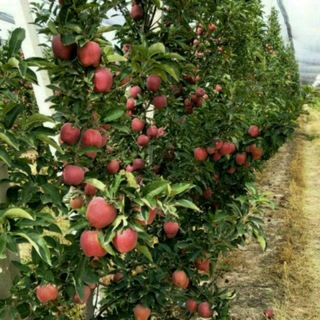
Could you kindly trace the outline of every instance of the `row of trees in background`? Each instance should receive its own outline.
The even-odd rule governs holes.
[[[150,319],[190,319],[197,314],[205,318],[230,319],[228,303],[235,293],[217,288],[215,268],[218,259],[253,237],[266,249],[261,216],[265,207],[272,204],[254,187],[254,173],[271,157],[293,132],[302,105],[297,68],[292,50],[283,44],[274,10],[267,23],[263,22],[260,2],[215,0],[204,3],[196,0],[162,1],[152,0],[112,1],[61,0],[57,3],[35,5],[36,22],[41,32],[50,36],[52,47],[47,59],[33,58],[24,60],[18,55],[24,30],[16,30],[12,35],[10,42],[1,52],[1,111],[0,139],[5,143],[0,148],[0,157],[9,167],[8,202],[1,205],[1,219],[0,254],[3,259],[8,251],[17,252],[20,244],[26,242],[32,245],[30,260],[13,263],[21,274],[15,280],[9,299],[0,301],[0,315],[8,314],[12,319],[79,319]],[[50,87],[54,93],[50,99],[55,112],[52,118],[39,114],[29,86],[35,79],[31,66],[48,70],[52,83]],[[125,18],[124,26],[102,26],[102,20],[113,9]],[[118,45],[112,45],[104,36],[114,30]],[[86,311],[69,306],[87,303]],[[55,128],[44,127],[43,122],[54,122]],[[58,132],[60,136],[59,145],[52,139]],[[57,151],[52,155],[49,145]]]

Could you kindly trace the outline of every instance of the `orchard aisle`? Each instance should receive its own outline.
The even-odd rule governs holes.
[[[220,287],[236,290],[237,294],[231,308],[232,314],[236,320],[259,320],[266,319],[263,313],[268,308],[272,309],[277,320],[320,320],[320,168],[320,113],[313,109],[308,109],[309,115],[303,115],[299,120],[300,127],[296,132],[293,140],[286,143],[273,158],[269,160],[259,179],[260,192],[269,191],[273,193],[268,197],[276,203],[275,211],[268,210],[265,219],[265,233],[268,240],[268,249],[263,254],[258,244],[252,243],[247,247],[232,254],[222,261],[219,269]]]

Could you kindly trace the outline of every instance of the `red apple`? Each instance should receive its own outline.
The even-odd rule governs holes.
[[[198,312],[200,317],[207,318],[211,318],[213,314],[213,310],[210,307],[209,303],[207,302],[201,302],[198,306]]]
[[[80,128],[76,127],[77,126],[73,127],[71,123],[66,123],[61,127],[60,134],[60,139],[65,143],[69,145],[71,145],[75,144],[78,140],[80,136]]]
[[[69,204],[71,209],[76,210],[74,209],[79,209],[83,206],[84,202],[82,197],[78,197],[70,199],[70,203]]]
[[[214,142],[214,146],[216,150],[222,149],[221,148],[223,145],[223,141],[221,140],[215,140]]]
[[[80,297],[77,292],[75,293],[74,298],[74,302],[78,304],[85,304],[90,296],[91,292],[91,290],[89,286],[84,286],[84,296],[82,300],[81,301]]]
[[[84,193],[85,191],[86,195],[90,196],[94,196],[96,194],[97,190],[93,185],[86,183],[84,189]]]
[[[150,138],[146,135],[139,135],[137,139],[137,144],[142,147],[145,147],[150,142]]]
[[[63,180],[66,185],[71,185],[75,186],[79,185],[83,182],[84,178],[84,170],[80,167],[72,165],[67,165],[63,170]]]
[[[144,161],[142,159],[136,158],[138,159],[133,160],[133,166],[132,164],[133,170],[138,170],[136,171],[142,170],[144,169],[145,165]]]
[[[267,319],[272,319],[275,315],[272,309],[270,308],[264,310],[264,314]]]
[[[99,231],[97,230],[92,231],[88,230],[86,230],[82,232],[80,239],[80,245],[83,252],[85,256],[90,257],[102,257],[107,254],[107,252],[101,245],[98,238]]]
[[[209,199],[213,198],[212,197],[212,195],[213,193],[211,188],[207,188],[203,190],[203,197],[208,200]]]
[[[145,125],[145,122],[144,121],[139,119],[140,118],[134,118],[131,122],[131,127],[133,131],[140,132],[142,131]]]
[[[257,148],[256,148],[251,151],[252,155],[252,158],[256,160],[260,159],[262,155],[263,151],[263,148],[261,147]]]
[[[149,217],[147,221],[143,220],[136,219],[137,222],[142,225],[148,225],[152,224],[152,223],[154,220],[156,216],[157,211],[154,207],[154,210],[153,208],[149,208]]]
[[[221,159],[222,155],[220,154],[222,153],[216,152],[214,153],[212,158],[214,158],[212,159],[216,161],[220,159]]]
[[[121,253],[125,253],[130,251],[134,249],[136,246],[138,238],[138,232],[130,228],[120,231],[118,231],[112,241],[116,249]]]
[[[205,161],[208,155],[208,153],[206,149],[207,148],[203,148],[199,147],[195,149],[194,150],[194,157],[196,160],[197,161],[202,162],[200,161]]]
[[[152,100],[152,103],[156,109],[160,109],[166,106],[167,106],[167,99],[165,95],[157,95],[159,96],[155,96]]]
[[[244,165],[246,161],[246,152],[241,152],[243,153],[237,153],[235,159],[235,160],[238,165]]]
[[[197,258],[195,262],[196,268],[201,271],[207,272],[209,271],[210,261],[209,259],[205,258]]]
[[[147,130],[147,135],[152,138],[157,138],[158,136],[158,129],[155,125],[151,125]]]
[[[135,100],[133,98],[129,98],[126,102],[126,108],[129,110],[134,110],[135,108]]]
[[[45,303],[49,301],[56,300],[58,296],[58,289],[55,285],[51,284],[46,284],[48,285],[38,285],[36,289],[36,295],[39,301],[43,303]]]
[[[148,76],[146,82],[148,90],[155,92],[158,91],[161,85],[161,78],[157,75],[152,74]]]
[[[202,88],[197,88],[195,93],[196,97],[199,97],[197,98],[202,97],[203,97],[205,93],[205,90]]]
[[[102,146],[103,140],[101,134],[98,130],[92,129],[88,129],[84,131],[81,137],[81,143],[83,147],[87,147],[94,146],[99,148]],[[96,154],[96,152],[87,152],[86,155],[91,158],[95,158]]]
[[[210,24],[209,25],[209,30],[211,31],[215,31],[216,29],[216,25],[212,23]]]
[[[232,148],[231,144],[228,142],[224,142],[222,146],[219,150],[219,153],[223,155],[226,155],[231,154]]]
[[[177,234],[179,230],[179,224],[177,222],[169,221],[167,222],[165,222],[163,226],[164,231],[166,234],[167,238],[172,239],[170,238],[174,238]]]
[[[139,304],[135,306],[133,310],[134,314],[135,320],[148,320],[149,317],[151,313],[151,309],[148,308],[140,304]]]
[[[188,299],[186,302],[186,308],[189,312],[193,313],[197,312],[198,306],[198,305],[196,301],[192,299]]]
[[[111,160],[106,166],[106,171],[110,174],[115,174],[119,172],[120,166],[119,161],[115,159]]]
[[[118,282],[123,278],[123,274],[121,273],[116,273],[115,275],[114,273],[113,280],[114,282]]]
[[[222,90],[222,86],[220,85],[216,85],[214,91],[217,92],[221,92]]]
[[[137,98],[140,93],[141,95],[141,88],[138,86],[133,86],[135,87],[131,87],[129,90],[130,96],[135,99]]]
[[[106,68],[96,68],[94,72],[94,76],[93,80],[94,84],[94,92],[97,93],[110,92],[112,87],[113,81],[113,76],[110,70]]]
[[[142,19],[144,15],[144,12],[142,8],[138,5],[134,4],[131,9],[130,13],[131,17],[135,20]]]
[[[259,128],[257,125],[251,125],[248,130],[249,135],[254,138],[258,137],[260,135]]]
[[[115,207],[107,203],[104,198],[100,197],[94,197],[90,202],[87,208],[86,213],[86,217],[89,222],[91,226],[98,228],[103,228],[111,224],[114,220],[116,218],[117,212]]]
[[[57,35],[53,37],[52,42],[52,50],[55,57],[62,60],[70,60],[74,51],[75,47],[75,44],[65,45],[62,43],[61,39],[61,35]]]
[[[77,53],[80,64],[86,67],[92,66],[96,67],[99,65],[101,56],[101,49],[98,43],[97,43],[93,41],[89,41],[82,47],[78,47],[77,49]]]
[[[188,287],[189,283],[189,279],[185,271],[181,270],[177,270],[173,273],[172,277],[172,281],[174,285],[178,288],[182,288],[185,289]]]

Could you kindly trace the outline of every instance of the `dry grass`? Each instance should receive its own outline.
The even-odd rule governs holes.
[[[289,169],[291,178],[290,187],[289,206],[285,213],[285,228],[286,232],[283,236],[284,244],[279,252],[278,259],[277,270],[281,277],[278,285],[284,288],[284,297],[283,301],[275,301],[276,320],[311,320],[320,319],[319,311],[320,279],[320,257],[314,245],[320,225],[320,220],[317,216],[319,212],[318,193],[317,184],[320,184],[320,176],[316,175],[312,176],[312,172],[320,172],[316,169],[320,168],[320,160],[319,156],[315,150],[320,150],[320,141],[319,137],[320,129],[320,120],[319,113],[313,110],[309,110],[310,115],[301,117],[300,122],[300,129],[296,132],[295,139],[295,148],[294,152],[295,156]]]

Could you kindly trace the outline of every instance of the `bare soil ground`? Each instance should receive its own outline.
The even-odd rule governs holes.
[[[271,199],[276,203],[275,211],[267,210],[265,218],[265,232],[268,242],[268,248],[264,253],[258,244],[253,242],[231,254],[220,263],[219,269],[221,273],[220,286],[238,292],[231,306],[232,316],[238,320],[259,320],[266,319],[263,313],[266,308],[272,308],[275,314],[274,320],[313,320],[320,319],[320,113],[312,109],[307,109],[311,114],[302,116],[299,122],[300,128],[296,130],[293,140],[286,143],[273,158],[268,161],[261,175],[257,180],[261,192],[272,191]]]

